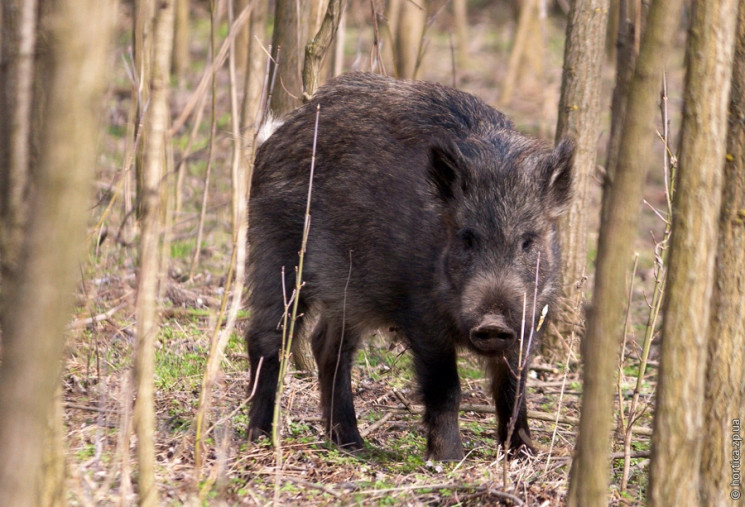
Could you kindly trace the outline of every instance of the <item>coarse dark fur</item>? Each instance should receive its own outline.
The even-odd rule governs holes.
[[[552,301],[557,289],[558,242],[555,224],[570,198],[573,143],[564,140],[554,151],[514,130],[509,119],[474,96],[434,83],[396,80],[371,74],[355,73],[339,77],[320,89],[312,101],[290,114],[258,151],[250,196],[249,271],[251,322],[246,336],[250,359],[253,397],[250,412],[249,434],[252,439],[270,432],[278,373],[283,309],[282,267],[285,271],[285,285],[292,290],[301,242],[311,160],[316,108],[321,105],[311,207],[311,222],[298,312],[316,311],[320,319],[311,334],[312,349],[318,366],[324,420],[331,439],[344,448],[357,449],[363,445],[354,411],[350,372],[360,339],[373,329],[394,327],[411,350],[425,408],[428,456],[434,459],[460,459],[464,455],[458,428],[458,411],[461,395],[456,363],[456,350],[469,349],[485,358],[497,409],[500,439],[505,442],[519,384],[517,377],[521,333],[527,341],[531,327],[533,295],[537,289],[537,312]],[[510,448],[531,447],[524,397],[520,397]]]

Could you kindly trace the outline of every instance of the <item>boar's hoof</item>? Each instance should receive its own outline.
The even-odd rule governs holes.
[[[511,346],[516,337],[515,333],[507,324],[504,318],[500,315],[495,315],[491,314],[484,317],[479,324],[470,330],[470,341],[477,350],[487,353],[494,353],[502,351]]]
[[[248,440],[251,442],[255,442],[261,438],[261,437],[265,437],[270,438],[271,436],[271,430],[268,430],[257,427],[249,427],[248,432]]]
[[[433,440],[428,442],[428,447],[426,457],[434,461],[459,461],[463,459],[464,455],[464,450],[459,435],[455,438],[434,438]]]
[[[362,450],[364,446],[364,441],[357,431],[344,431],[335,429],[331,435],[331,440],[340,448],[345,451],[354,452]]]
[[[534,456],[537,454],[531,438],[529,432],[522,428],[520,428],[515,431],[512,438],[508,456],[511,459],[520,459]]]

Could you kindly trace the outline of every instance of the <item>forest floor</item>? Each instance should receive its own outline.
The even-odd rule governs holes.
[[[195,470],[195,412],[231,255],[230,143],[226,72],[219,73],[218,132],[200,264],[193,277],[187,280],[195,240],[208,151],[209,122],[201,124],[190,156],[185,160],[180,209],[172,224],[167,276],[163,276],[161,324],[156,347],[156,471],[162,504],[266,504],[276,501],[284,505],[368,504],[417,505],[561,505],[565,501],[582,389],[576,343],[547,357],[535,356],[528,384],[529,423],[539,452],[533,457],[506,461],[497,443],[495,418],[478,359],[465,354],[459,361],[464,399],[459,422],[467,456],[457,464],[425,461],[425,442],[410,357],[401,345],[381,335],[371,336],[360,351],[352,379],[357,415],[366,444],[363,452],[351,455],[326,443],[320,418],[319,396],[314,374],[289,371],[282,406],[282,440],[278,450],[265,441],[250,446],[246,440],[248,364],[242,336],[250,313],[242,311],[228,344],[207,427],[203,467]],[[134,338],[137,242],[121,204],[123,175],[130,179],[127,157],[131,129],[129,85],[123,63],[129,42],[123,34],[116,49],[96,186],[96,205],[92,208],[89,257],[81,269],[83,280],[70,333],[63,380],[69,501],[74,505],[132,504],[136,501],[135,439],[132,433],[132,361]],[[443,11],[427,33],[428,44],[419,77],[456,85],[498,107],[501,80],[505,73],[515,24],[506,12],[492,16],[490,8],[482,8],[470,19],[469,62],[452,70],[448,11]],[[546,23],[543,69],[525,65],[514,98],[501,107],[521,130],[551,139],[558,101],[563,50],[563,17],[554,14]],[[637,244],[640,257],[630,304],[630,334],[617,391],[626,410],[639,368],[637,337],[643,336],[653,287],[654,240],[660,241],[665,224],[647,209]],[[611,504],[632,505],[643,503],[646,489],[651,410],[646,410],[637,422],[631,448],[641,456],[631,459],[628,490],[620,492],[622,460],[613,459]],[[196,20],[191,55],[196,63],[184,86],[173,90],[172,113],[178,115],[204,69],[208,24]],[[368,56],[372,29],[350,22],[347,61]],[[661,156],[652,165],[647,199],[656,207],[663,207]],[[651,407],[656,383],[655,350],[640,392],[643,405]],[[613,71],[609,64],[604,80],[603,124],[607,126]],[[190,124],[173,138],[174,158],[179,161],[189,137]],[[598,216],[600,189],[598,176],[588,214]],[[614,451],[622,451],[621,438],[614,434]],[[195,19],[208,20],[206,12],[196,11]],[[128,34],[126,12],[120,27]],[[607,143],[608,127],[598,145]],[[594,246],[587,261],[592,267]]]

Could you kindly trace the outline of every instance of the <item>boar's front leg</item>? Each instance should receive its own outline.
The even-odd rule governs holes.
[[[498,429],[500,442],[504,444],[508,437],[510,422],[515,409],[516,398],[518,394],[518,384],[519,386],[519,400],[517,400],[517,414],[509,444],[509,448],[514,451],[525,450],[530,453],[534,452],[528,424],[525,397],[525,380],[527,376],[527,367],[523,369],[522,379],[519,383],[517,377],[519,373],[517,362],[512,366],[505,357],[498,357],[489,360],[487,364],[492,381],[492,392],[495,402],[499,428]]]
[[[427,430],[427,458],[443,461],[461,460],[464,454],[458,426],[458,413],[461,396],[460,384],[457,370],[456,353],[452,345],[436,348],[417,345],[413,339],[412,348],[416,370],[421,388],[425,409],[423,421]]]

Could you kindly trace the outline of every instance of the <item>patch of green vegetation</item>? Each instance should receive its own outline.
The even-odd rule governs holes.
[[[229,113],[225,113],[217,118],[217,126],[218,130],[223,130],[228,129],[230,128],[231,120],[231,116]]]
[[[387,471],[393,474],[409,474],[419,470],[425,466],[424,456],[426,449],[426,441],[424,437],[413,431],[404,433],[400,436],[390,440],[387,445],[394,453],[396,460],[384,462],[383,464]]]
[[[127,131],[127,126],[123,124],[108,124],[108,133],[112,136],[118,139],[122,138],[126,135]]]
[[[472,433],[477,436],[481,436],[488,433],[492,433],[494,429],[489,425],[485,425],[486,421],[467,421],[462,424],[463,432],[467,431]]]
[[[387,374],[397,378],[403,376],[406,381],[410,380],[412,376],[412,362],[410,354],[397,347],[392,349],[388,347],[381,347],[370,344],[358,352],[358,364],[366,366],[372,370],[376,370],[380,373]],[[378,379],[375,375],[372,378]]]
[[[191,391],[198,388],[205,368],[208,352],[195,344],[194,336],[200,334],[200,330],[195,330],[190,326],[178,328],[165,322],[161,328],[159,339],[161,347],[157,348],[155,354],[155,382],[156,388],[168,391],[178,390],[183,391]]]
[[[195,159],[187,165],[189,174],[198,178],[203,179],[206,173],[207,162],[203,159]]]
[[[245,353],[245,345],[244,338],[242,334],[234,331],[229,338],[225,350],[226,354],[231,353]],[[247,311],[239,311],[237,318],[244,318],[249,315]]]
[[[171,244],[171,259],[189,259],[191,256],[195,246],[195,239],[190,238],[188,239],[173,241]]]
[[[95,455],[95,445],[92,443],[88,443],[81,448],[76,451],[75,455],[77,459],[83,460],[91,458]]]
[[[483,378],[482,368],[469,356],[465,357],[458,357],[458,368],[459,374],[461,379],[469,379],[473,380]]]

